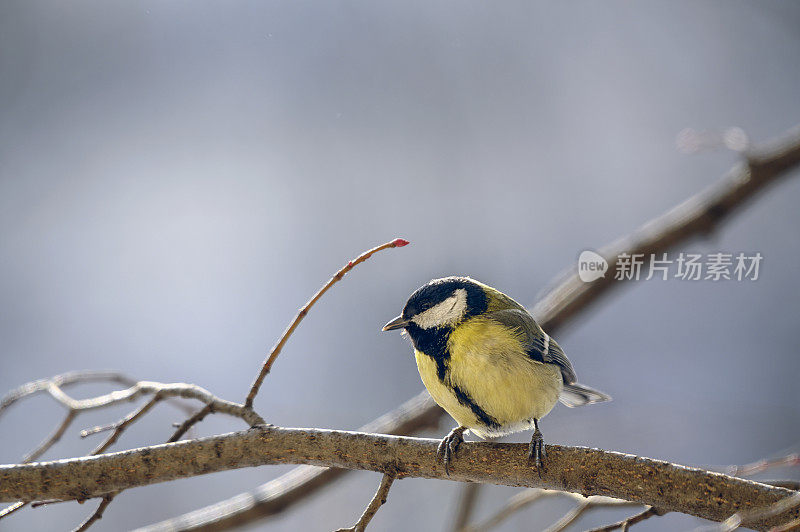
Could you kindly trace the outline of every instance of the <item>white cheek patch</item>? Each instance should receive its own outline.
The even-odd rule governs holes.
[[[467,306],[467,294],[465,289],[461,288],[454,291],[453,295],[434,306],[416,315],[412,319],[417,325],[424,329],[428,329],[445,325],[457,322],[464,316]]]

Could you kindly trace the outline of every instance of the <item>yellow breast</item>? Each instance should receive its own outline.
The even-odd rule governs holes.
[[[540,419],[550,411],[557,401],[562,388],[560,369],[552,364],[543,364],[533,360],[524,353],[519,336],[496,321],[476,316],[453,330],[448,341],[449,358],[447,379],[443,382],[438,379],[435,360],[419,351],[415,352],[418,369],[423,382],[434,400],[448,412],[460,425],[468,427],[480,437],[499,435],[529,428],[533,418]],[[472,409],[457,397],[453,390],[453,385],[467,393],[473,402],[499,423],[499,428],[488,428],[476,415]]]

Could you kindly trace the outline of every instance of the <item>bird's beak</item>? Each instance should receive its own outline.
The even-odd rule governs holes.
[[[403,318],[402,315],[395,318],[386,324],[382,329],[382,331],[388,331],[403,328],[407,326],[410,322],[410,320]]]

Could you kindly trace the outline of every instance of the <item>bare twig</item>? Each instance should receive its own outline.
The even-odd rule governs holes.
[[[116,494],[108,494],[104,496],[93,514],[91,515],[72,532],[83,532],[89,528],[97,521],[101,519],[106,509],[113,499]]]
[[[86,411],[99,409],[126,402],[131,402],[144,395],[153,395],[158,396],[159,400],[171,397],[177,397],[197,400],[206,404],[213,404],[215,411],[240,418],[251,425],[264,424],[263,419],[256,413],[240,404],[218,398],[203,388],[196,385],[184,383],[162,383],[147,381],[138,381],[127,389],[115,391],[95,397],[86,399],[75,399],[66,394],[58,384],[52,382],[47,389],[51,396],[70,410],[77,411]],[[100,432],[101,428],[90,431],[91,433]]]
[[[776,458],[762,459],[752,463],[740,466],[736,465],[724,467],[722,471],[732,476],[736,476],[745,477],[754,475],[770,469],[781,467],[795,467],[800,466],[800,454],[796,453],[790,453]]]
[[[84,383],[95,382],[106,382],[123,384],[129,386],[134,384],[135,380],[118,372],[107,370],[90,370],[86,371],[74,371],[27,383],[9,392],[0,402],[0,416],[7,409],[20,400],[41,393],[49,392],[52,385],[62,388]],[[62,421],[51,434],[47,437],[35,448],[23,457],[23,463],[29,463],[39,458],[58,442],[77,416],[78,410],[69,409]],[[28,502],[17,502],[0,511],[0,519],[8,516],[28,505]]]
[[[470,526],[466,526],[462,529],[467,532],[481,532],[490,530],[498,526],[512,515],[531,505],[541,499],[545,498],[562,496],[565,492],[536,488],[532,488],[523,491],[509,498],[505,505],[482,523]]]
[[[188,418],[181,424],[177,428],[175,432],[167,441],[170,442],[174,442],[180,440],[186,432],[188,432],[191,428],[193,426],[201,421],[210,414],[215,412],[213,404],[208,404],[192,416]]]
[[[51,434],[34,449],[23,458],[23,462],[29,462],[34,461],[50,449],[54,444],[58,442],[77,416],[77,411],[73,410],[69,410],[62,421]]]
[[[91,452],[92,455],[101,454],[117,441],[119,437],[126,428],[155,406],[163,398],[160,394],[156,393],[149,401],[143,404],[138,408],[114,424],[110,427],[113,431],[106,439]],[[100,431],[97,429],[107,430],[109,427],[102,427],[81,432],[81,436],[84,437]]]
[[[647,507],[646,509],[632,516],[617,522],[605,526],[592,529],[587,532],[610,532],[614,530],[620,529],[624,532],[628,530],[630,526],[634,525],[651,517],[664,515],[665,512],[654,507]]]
[[[21,502],[17,502],[8,506],[0,511],[0,519],[9,515],[19,510],[27,505],[29,503]]]
[[[524,491],[511,497],[502,508],[479,525],[464,527],[465,532],[484,532],[494,528],[513,515],[542,499],[553,497],[566,497],[577,501],[577,505],[554,524],[545,530],[548,532],[559,532],[565,529],[581,516],[587,510],[598,507],[636,506],[639,504],[615,498],[597,495],[586,497],[576,493],[565,492],[558,490],[533,488]]]
[[[369,523],[382,505],[386,503],[390,488],[396,477],[393,473],[385,473],[382,478],[380,485],[369,504],[364,511],[356,524],[352,527],[340,529],[336,532],[364,532]]]
[[[196,422],[209,412],[219,412],[241,418],[250,426],[264,423],[263,419],[250,408],[218,398],[199,386],[181,383],[166,384],[146,381],[135,382],[115,372],[75,372],[29,383],[11,392],[0,404],[0,412],[21,399],[37,393],[47,393],[68,410],[66,416],[53,433],[24,458],[26,463],[38,458],[58,441],[77,416],[83,412],[104,408],[124,402],[133,401],[144,395],[153,394],[149,400],[120,420],[112,424],[82,431],[82,437],[110,430],[111,434],[92,451],[91,455],[99,455],[115,443],[124,431],[162,400],[173,398],[196,399],[207,405],[199,412],[184,422],[173,437],[178,439]],[[91,381],[107,381],[123,383],[130,387],[87,399],[74,399],[63,390],[64,386]],[[100,518],[116,493],[105,494],[97,509],[78,529],[85,530]],[[7,516],[26,505],[28,501],[15,503],[0,513],[0,518]]]
[[[252,408],[254,400],[266,376],[270,372],[272,365],[291,335],[311,308],[320,298],[323,294],[357,265],[367,260],[375,253],[385,249],[406,246],[409,242],[401,238],[396,239],[373,248],[363,253],[343,267],[303,306],[272,349],[264,363],[248,394],[244,404],[248,408]]]
[[[517,486],[540,487],[575,492],[585,496],[602,495],[720,521],[737,512],[766,507],[796,492],[739,478],[630,455],[593,449],[548,445],[548,467],[542,471],[528,466],[526,444],[468,442],[460,446],[458,459],[450,467],[450,476],[446,475],[436,453],[439,440],[313,429],[294,429],[260,426],[245,431],[95,456],[29,464],[0,466],[0,502],[41,500],[45,498],[82,499],[97,497],[124,489],[226,470],[270,464],[298,463],[394,473],[401,477],[416,477]],[[747,526],[762,531],[800,516],[800,509],[793,508],[778,515],[757,518]]]
[[[96,371],[90,370],[88,371],[75,371],[62,374],[49,378],[29,382],[9,392],[0,402],[0,416],[9,407],[16,402],[33,394],[48,392],[51,385],[55,385],[62,388],[81,383],[96,382],[114,382],[128,386],[132,386],[136,381],[118,372],[107,370],[100,370]]]
[[[0,403],[0,416],[8,408],[20,400],[41,393],[47,393],[68,410],[62,421],[51,434],[23,458],[23,463],[36,460],[58,442],[80,412],[106,407],[121,401],[131,401],[146,393],[154,393],[145,386],[154,383],[138,382],[118,372],[104,370],[90,371],[75,371],[27,383],[8,393]],[[105,382],[122,384],[131,387],[127,390],[115,392],[97,397],[93,399],[75,400],[62,390],[66,387],[89,382]],[[198,387],[198,394],[194,398],[201,400],[211,395]],[[91,433],[98,432],[105,429],[96,427]],[[105,428],[110,429],[115,428],[115,424]],[[184,406],[178,403],[177,406],[184,410]],[[172,396],[181,396],[175,392]]]
[[[592,504],[588,498],[578,502],[578,504],[565,514],[555,523],[544,531],[547,532],[561,532],[569,526],[575,521],[588,509],[592,507]]]
[[[641,252],[645,256],[672,248],[678,244],[707,233],[712,228],[718,226],[770,184],[788,175],[800,162],[800,128],[794,128],[782,136],[760,145],[750,151],[749,165],[736,165],[710,189],[697,194],[661,216],[655,218],[630,235],[604,248],[606,256],[616,251],[632,254]],[[151,526],[148,530],[188,531],[192,530],[221,531],[279,513],[332,482],[345,472],[328,470],[316,473],[304,468],[298,468],[257,488],[251,493],[243,493],[232,498]],[[532,312],[539,323],[552,334],[595,302],[611,288],[621,286],[625,281],[613,281],[613,276],[586,284],[581,281],[573,268],[558,276],[555,288],[536,304]],[[417,415],[421,419],[439,418],[444,412],[429,399],[428,407],[418,409]],[[412,416],[410,426],[415,426]],[[375,432],[395,432],[379,430]]]
[[[130,400],[143,393],[153,393],[151,399],[120,420],[110,425],[95,428],[81,432],[82,437],[108,430],[114,431],[90,455],[98,455],[115,443],[123,431],[149,411],[159,402],[170,397],[192,398],[207,403],[202,409],[182,423],[170,439],[170,442],[178,440],[195,424],[211,412],[220,412],[239,417],[252,426],[256,424],[264,424],[263,419],[251,409],[238,404],[220,399],[202,388],[195,385],[181,383],[173,384],[165,384],[149,382],[138,382],[128,389],[87,400],[84,404],[92,406],[114,404],[119,401]],[[100,518],[119,492],[117,491],[105,495],[93,514],[86,519],[75,531],[85,531]],[[70,407],[70,413],[80,411],[73,403]],[[64,401],[70,399],[59,396],[59,400]]]
[[[458,532],[467,527],[471,520],[474,511],[476,500],[479,494],[482,484],[472,483],[467,483],[462,486],[460,490],[454,519],[451,531]]]

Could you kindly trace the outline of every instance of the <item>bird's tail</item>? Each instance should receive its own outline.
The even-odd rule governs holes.
[[[574,407],[601,402],[610,401],[612,397],[602,392],[579,383],[573,383],[571,384],[565,384],[559,398],[560,402],[569,407]]]

